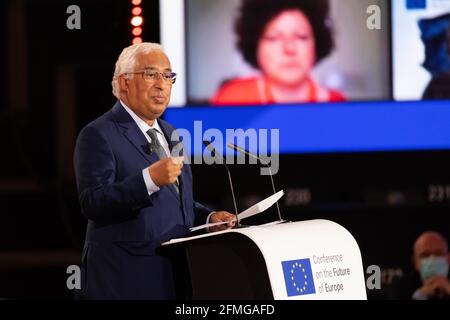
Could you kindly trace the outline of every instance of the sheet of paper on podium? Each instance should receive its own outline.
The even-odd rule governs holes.
[[[238,216],[240,220],[256,215],[263,212],[269,208],[273,205],[284,195],[284,191],[282,190],[261,201],[242,212]],[[219,222],[217,223],[210,223],[195,227],[190,229],[191,232],[194,232],[203,229],[211,227],[226,224],[229,222]],[[236,221],[235,217],[232,221]]]

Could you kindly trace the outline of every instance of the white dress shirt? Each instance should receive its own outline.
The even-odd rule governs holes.
[[[121,100],[119,101],[127,112],[128,112],[142,132],[149,143],[151,142],[151,139],[147,133],[148,129],[153,129],[157,132],[157,136],[158,140],[162,146],[167,155],[170,155],[170,151],[168,143],[164,135],[162,130],[159,125],[157,119],[154,121],[152,126],[150,126],[143,120],[138,116]],[[150,175],[148,168],[144,168],[142,171],[143,178],[149,195],[150,195],[160,190],[160,188],[155,184]],[[206,220],[207,224],[209,222],[211,215],[215,213],[215,210],[208,215]]]
[[[159,143],[160,143],[167,155],[170,155],[170,151],[168,143],[166,139],[160,126],[159,125],[157,120],[154,121],[152,126],[150,126],[143,120],[138,116],[121,100],[119,101],[127,112],[128,112],[142,132],[149,143],[151,142],[151,139],[147,133],[148,129],[155,129]],[[148,168],[144,168],[142,172],[146,187],[149,195],[160,190],[160,188],[155,184],[150,175]]]

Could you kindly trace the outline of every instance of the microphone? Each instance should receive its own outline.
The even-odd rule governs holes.
[[[228,143],[228,147],[229,147],[239,153],[247,155],[252,158],[257,160],[258,161],[269,169],[271,183],[274,194],[277,192],[275,188],[272,171],[271,170],[269,163],[261,159],[256,155],[246,150],[231,143]],[[278,202],[277,200],[276,205],[279,221],[280,222],[284,222],[284,221],[281,216],[281,213]]]
[[[223,163],[227,171],[233,201],[235,211],[236,221],[236,227],[241,229],[242,225],[240,223],[236,201],[233,185],[231,175],[231,173],[227,164],[226,163],[226,159],[224,159]],[[206,140],[203,141],[203,142],[207,148],[211,151],[212,156],[215,158],[216,156],[216,150],[210,141]]]

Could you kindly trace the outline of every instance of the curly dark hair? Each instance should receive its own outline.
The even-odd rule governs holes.
[[[266,25],[269,21],[285,10],[296,9],[300,10],[308,19],[313,29],[316,45],[316,63],[327,56],[332,50],[334,45],[333,41],[331,28],[328,24],[329,0],[243,0],[240,10],[240,14],[235,23],[235,31],[238,37],[237,47],[243,55],[244,59],[253,66],[259,68],[256,51]]]

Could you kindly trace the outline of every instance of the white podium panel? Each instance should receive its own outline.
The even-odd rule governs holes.
[[[343,300],[347,299],[360,300],[367,299],[363,266],[360,250],[353,236],[344,228],[338,224],[327,220],[312,220],[301,222],[292,222],[277,224],[271,224],[230,230],[188,238],[172,240],[162,245],[168,245],[183,242],[187,243],[203,238],[218,237],[229,232],[229,237],[234,233],[239,233],[255,244],[260,251],[264,259],[274,300]]]
[[[367,299],[363,266],[360,250],[353,236],[342,226],[327,220],[315,220],[303,222],[287,223],[265,227],[252,227],[232,231],[241,233],[247,236],[256,243],[265,258],[274,298],[283,300],[298,299],[306,300],[311,299]]]

